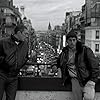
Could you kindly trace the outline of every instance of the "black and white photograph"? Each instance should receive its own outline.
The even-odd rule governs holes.
[[[0,0],[0,100],[100,100],[100,0]]]

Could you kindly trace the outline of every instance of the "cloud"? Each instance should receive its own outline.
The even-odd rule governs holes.
[[[81,10],[81,6],[83,5],[85,0],[14,0],[14,5],[19,7],[23,5],[24,7],[25,5],[25,14],[28,18],[32,20],[33,27],[37,30],[39,29],[39,30],[44,28],[45,29],[47,28],[49,21],[50,21],[53,26],[58,24],[61,25],[61,24],[65,19],[64,20],[65,16],[65,14],[68,10],[69,11]]]

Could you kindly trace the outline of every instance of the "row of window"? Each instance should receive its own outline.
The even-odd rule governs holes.
[[[96,30],[96,33],[95,37],[96,39],[100,39],[100,31],[98,30]],[[99,52],[99,44],[95,44],[95,52]]]

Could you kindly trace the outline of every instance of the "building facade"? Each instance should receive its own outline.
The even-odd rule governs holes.
[[[85,7],[86,11],[86,18],[85,22],[86,20],[85,25],[86,25],[85,28],[85,44],[91,48],[95,54],[96,55],[100,55],[100,0],[86,0],[86,9]]]
[[[18,8],[16,8],[13,4],[13,0],[0,0],[0,35],[1,39],[3,37],[9,36],[12,32],[13,34],[13,30],[16,25],[21,22],[21,15]]]
[[[91,48],[96,55],[99,55],[100,53],[100,27],[98,26],[99,27],[95,26],[97,27],[92,26],[94,27],[91,26],[90,27],[86,27],[85,29],[86,31],[85,30],[86,34],[85,38],[86,36],[85,40],[85,44]]]
[[[66,30],[67,34],[71,29],[76,28],[77,28],[77,24],[78,26],[80,22],[79,21],[79,16],[80,18],[79,13],[80,15],[81,11],[74,11],[72,12],[66,12],[65,20]]]

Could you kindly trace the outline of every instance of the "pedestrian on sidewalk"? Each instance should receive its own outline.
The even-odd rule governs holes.
[[[27,28],[22,25],[24,24],[19,24],[21,25],[16,26],[14,30],[14,32],[11,36],[0,40],[0,100],[2,100],[4,91],[5,91],[6,96],[6,100],[15,100],[16,94],[17,89],[18,77],[17,77],[20,70],[24,65],[27,60],[28,52],[28,45],[26,41],[25,40],[24,32],[26,29]]]
[[[95,85],[98,79],[99,73],[99,63],[97,59],[96,59],[94,54],[92,50],[88,47],[82,44],[81,41],[78,41],[77,36],[77,35],[74,29],[72,30],[68,33],[66,37],[67,45],[68,46],[64,47],[61,53],[57,59],[57,61],[53,64],[52,65],[52,70],[55,72],[57,72],[57,69],[60,68],[62,73],[63,85],[67,86],[66,85],[69,80],[70,80],[72,85],[72,92],[74,100],[83,100],[84,97],[84,100],[93,100],[95,95]]]

